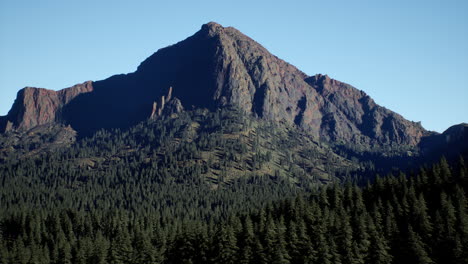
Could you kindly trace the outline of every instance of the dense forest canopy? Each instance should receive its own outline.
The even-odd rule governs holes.
[[[62,128],[48,128],[47,133],[31,132],[12,145],[11,137],[1,136],[0,145],[4,147],[0,157],[0,263],[251,263],[468,263],[468,213],[467,209],[468,171],[463,158],[453,163],[442,160],[437,164],[406,173],[385,169],[385,165],[407,150],[403,147],[385,150],[361,149],[357,146],[334,146],[308,136],[297,129],[255,119],[235,109],[227,109],[211,112],[200,110],[181,112],[171,117],[144,122],[127,130],[101,130],[66,147],[49,144],[51,132]],[[381,151],[388,156],[380,160],[362,159],[365,155],[375,157]],[[392,173],[382,179],[376,171]]]
[[[27,207],[27,194],[18,193],[14,196],[2,195],[2,204],[7,199],[23,199],[23,206],[2,213],[0,249],[1,263],[468,263],[468,176],[468,169],[462,160],[452,168],[443,160],[429,169],[422,169],[415,175],[377,177],[373,183],[361,188],[351,183],[327,185],[306,195],[300,194],[287,198],[273,197],[277,201],[267,203],[261,207],[249,206],[231,209],[226,217],[203,219],[205,207],[199,206],[180,208],[183,204],[168,199],[165,211],[158,208],[136,211],[121,209],[106,210],[93,208],[53,208],[46,200],[43,207]],[[225,199],[218,200],[220,207],[228,207],[239,196],[233,192],[227,192]],[[263,194],[248,193],[252,199],[263,198]],[[210,196],[197,202],[209,202],[217,199]],[[178,192],[179,196],[187,195],[186,190]]]

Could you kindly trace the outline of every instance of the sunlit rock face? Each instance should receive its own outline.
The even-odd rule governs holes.
[[[377,104],[365,93],[349,85],[332,79],[325,75],[308,76],[292,65],[274,56],[259,44],[236,29],[209,22],[192,36],[176,44],[159,50],[144,61],[134,73],[113,76],[105,80],[81,84],[56,92],[44,89],[26,88],[19,92],[16,101],[8,115],[0,119],[0,131],[29,129],[35,126],[53,122],[69,125],[81,135],[86,135],[102,128],[127,127],[149,118],[154,118],[168,112],[175,112],[197,108],[207,108],[211,110],[227,106],[235,106],[256,117],[303,128],[309,134],[326,140],[368,145],[404,144],[413,146],[418,144],[422,137],[430,134],[418,123],[408,121],[399,115]],[[170,99],[173,99],[168,110],[163,111]]]

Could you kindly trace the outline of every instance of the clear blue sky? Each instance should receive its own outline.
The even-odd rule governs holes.
[[[441,132],[451,125],[468,121],[468,0],[401,0],[385,1],[381,0],[359,1],[251,1],[125,1],[1,0],[0,8],[0,115],[6,114],[14,100],[17,91],[27,85],[58,90],[88,80],[101,80],[114,74],[133,72],[140,63],[158,49],[182,40],[196,32],[206,22],[215,21],[225,26],[233,26],[259,42],[277,56],[291,63],[309,75],[322,73],[350,84],[368,93],[377,103],[401,114],[411,121],[421,121],[425,128]]]

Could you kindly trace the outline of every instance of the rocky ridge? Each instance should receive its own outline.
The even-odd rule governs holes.
[[[134,73],[114,76],[103,81],[89,82],[56,92],[42,89],[26,88],[20,91],[16,101],[8,115],[0,119],[0,131],[17,130],[26,130],[38,125],[54,122],[69,125],[80,134],[85,135],[102,128],[127,127],[149,118],[155,118],[163,113],[164,104],[169,101],[164,96],[169,92],[176,109],[207,108],[211,110],[227,106],[235,106],[256,117],[302,128],[310,135],[332,142],[341,142],[367,145],[402,145],[415,146],[420,142],[422,137],[432,135],[418,123],[411,122],[391,111],[378,105],[365,93],[347,84],[332,79],[325,75],[308,76],[292,65],[271,54],[262,46],[236,29],[211,22],[206,24],[194,35],[176,44],[159,50],[143,62]]]
[[[14,130],[27,130],[39,126],[52,123],[60,123],[62,119],[61,112],[64,106],[77,96],[83,93],[93,92],[93,85],[91,80],[59,91],[55,91],[42,88],[27,87],[19,91],[16,99],[12,107],[7,116],[0,117],[0,131],[6,132]]]

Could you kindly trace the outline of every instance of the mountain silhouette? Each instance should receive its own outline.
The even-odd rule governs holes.
[[[396,144],[414,146],[418,145],[422,138],[437,134],[425,130],[419,123],[408,121],[398,114],[378,105],[365,93],[347,84],[320,74],[309,76],[290,64],[274,56],[259,44],[236,29],[211,22],[204,25],[192,36],[176,44],[159,50],[141,63],[134,73],[116,75],[104,80],[80,84],[57,92],[48,90],[28,87],[20,91],[12,108],[6,116],[0,118],[0,132],[15,130],[27,130],[39,125],[51,123],[70,125],[81,136],[90,135],[101,128],[122,128],[129,127],[154,116],[155,110],[162,111],[168,99],[177,101],[178,109],[204,108],[212,110],[232,105],[259,118],[299,127],[312,136],[328,141],[358,144],[367,146],[376,145],[382,146]],[[167,98],[170,89],[171,97]]]

